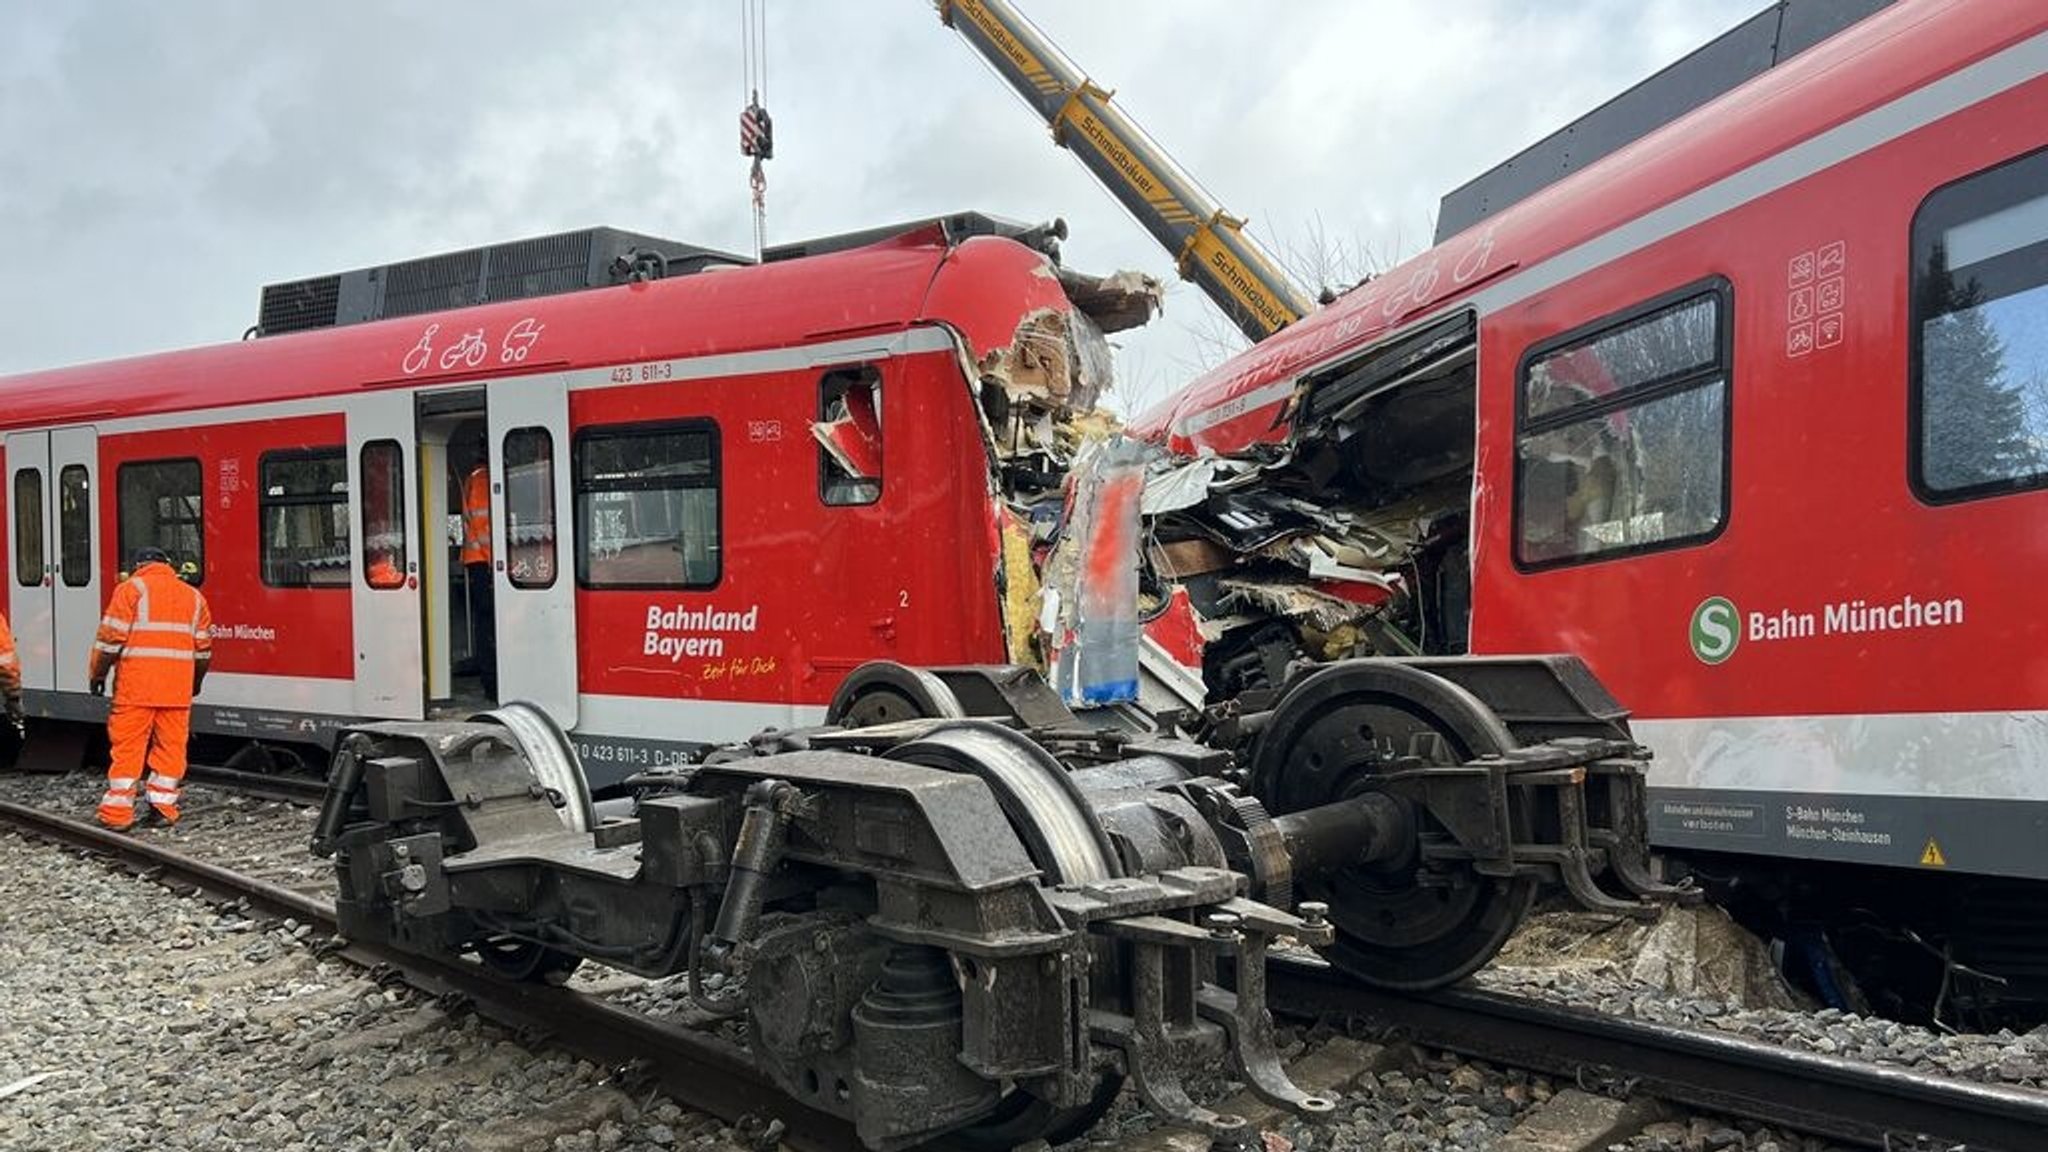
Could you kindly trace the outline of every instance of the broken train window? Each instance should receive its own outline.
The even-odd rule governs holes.
[[[811,428],[819,447],[820,497],[825,504],[835,506],[867,505],[876,502],[881,494],[883,455],[880,373],[871,366],[830,371],[820,380],[818,418]]]
[[[1525,359],[1519,375],[1516,498],[1516,560],[1527,568],[1618,556],[1701,541],[1719,533],[1727,513],[1729,341],[1727,283],[1719,280],[1656,300],[1597,326],[1540,346]]]

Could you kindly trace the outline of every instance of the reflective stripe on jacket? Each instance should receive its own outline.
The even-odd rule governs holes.
[[[480,465],[471,472],[466,482],[463,509],[464,540],[460,558],[463,565],[492,563],[493,555],[491,524],[489,473],[485,466]]]
[[[4,614],[0,614],[0,697],[13,697],[19,695],[21,688],[21,678],[15,642]]]
[[[166,563],[146,563],[116,588],[102,618],[92,651],[89,674],[95,680],[115,671],[115,703],[164,708],[190,707],[196,665],[210,661],[212,620],[205,598],[195,589],[184,583]]]

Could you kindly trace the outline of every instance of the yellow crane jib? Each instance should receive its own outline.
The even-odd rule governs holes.
[[[1005,0],[934,0],[941,21],[965,38],[1047,122],[1056,143],[1074,153],[1174,259],[1181,275],[1197,285],[1255,342],[1308,313],[1309,298],[1243,230],[1244,220],[1227,214],[1128,117],[1112,103],[1114,93],[1093,83],[1054,45]]]

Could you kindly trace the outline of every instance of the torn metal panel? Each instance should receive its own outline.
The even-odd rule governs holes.
[[[1137,271],[1123,270],[1100,278],[1061,267],[1058,271],[1059,281],[1069,300],[1104,333],[1118,332],[1141,326],[1163,311],[1164,287],[1158,279]]]
[[[998,384],[1011,407],[1041,413],[1091,409],[1098,396],[1080,378],[1075,349],[1070,342],[1071,314],[1048,308],[1031,312],[1019,326],[1010,345],[990,350],[977,365],[981,380]]]
[[[1046,598],[1041,623],[1047,627],[1055,685],[1069,706],[1098,707],[1137,700],[1139,677],[1139,612],[1140,500],[1148,446],[1126,437],[1087,443],[1077,455],[1068,478],[1066,528],[1045,571]]]
[[[852,480],[878,480],[882,473],[882,433],[876,387],[870,383],[847,387],[834,401],[829,418],[811,424],[812,435],[836,465]]]
[[[1240,559],[1237,553],[1210,539],[1198,537],[1166,542],[1154,540],[1148,548],[1148,560],[1155,572],[1171,580],[1197,576],[1234,567]]]
[[[1320,589],[1305,582],[1268,578],[1236,577],[1223,579],[1221,586],[1245,606],[1302,623],[1320,632],[1330,632],[1378,609],[1378,605],[1367,605]],[[1389,579],[1378,585],[1382,604],[1401,588],[1398,580]]]

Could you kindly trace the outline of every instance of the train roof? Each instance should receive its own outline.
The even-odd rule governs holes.
[[[1301,376],[1474,295],[1477,290],[1543,262],[1988,56],[2048,28],[2048,9],[1995,2],[1951,4],[1946,0],[1905,0],[1353,290],[1317,312],[1210,371],[1136,417],[1131,433],[1165,443],[1172,451],[1232,453],[1288,438],[1284,407]]]
[[[503,340],[521,323],[540,334],[518,371],[565,370],[607,364],[725,354],[900,330],[925,322],[944,322],[960,332],[976,352],[1009,342],[1025,309],[1069,307],[1045,256],[1011,240],[983,235],[955,243],[935,224],[861,248],[759,265],[227,343],[0,378],[0,428],[91,423],[100,419],[306,398],[393,386],[421,386],[503,376]],[[472,330],[481,332],[491,354],[474,368],[441,369],[437,356]],[[437,355],[408,373],[408,358],[427,339]],[[950,289],[949,282],[987,280],[987,292]]]

